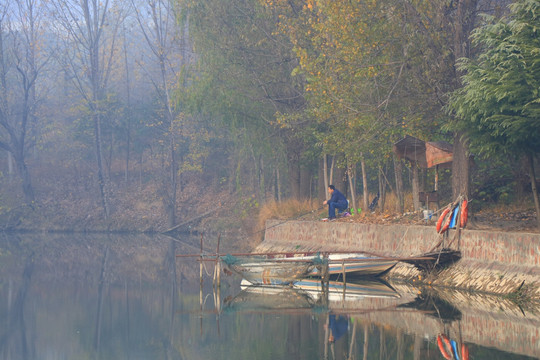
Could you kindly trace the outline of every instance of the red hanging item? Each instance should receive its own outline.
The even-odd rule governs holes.
[[[461,228],[465,228],[466,225],[468,220],[468,203],[467,199],[464,199],[462,202],[461,216],[460,223]]]
[[[469,350],[467,346],[468,345],[462,344],[461,347],[461,352],[462,360],[469,360]]]
[[[438,220],[436,225],[436,229],[437,233],[441,233],[445,231],[440,229],[444,220],[450,211],[450,207],[447,207],[442,213]]]
[[[443,334],[439,334],[437,338],[437,343],[440,351],[442,355],[445,359],[450,360],[452,357],[451,353],[447,350],[452,348],[451,347],[449,339]]]

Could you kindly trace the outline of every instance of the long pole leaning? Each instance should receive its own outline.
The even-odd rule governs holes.
[[[203,234],[201,234],[200,243],[200,253],[199,257],[200,261],[200,282],[202,288],[203,280],[203,242]]]
[[[221,271],[220,249],[220,244],[221,234],[219,234],[217,242],[216,255],[214,270],[214,279],[213,283],[214,287],[220,287]]]

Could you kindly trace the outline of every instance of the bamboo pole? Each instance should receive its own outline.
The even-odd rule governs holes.
[[[350,345],[349,350],[348,360],[352,360],[353,358],[353,349],[355,344],[356,346],[356,330],[358,321],[354,321],[352,333],[351,337],[351,341]]]
[[[202,293],[203,277],[203,261],[202,263],[203,255],[203,236],[201,233],[200,244],[200,265],[200,281],[201,291]]]
[[[202,316],[203,308],[203,261],[202,263],[203,255],[203,234],[201,234],[200,243],[200,273],[200,313],[201,311],[200,320],[200,334],[202,337],[203,331],[203,320]]]
[[[323,251],[304,251],[296,252],[292,251],[286,252],[273,252],[251,253],[232,253],[228,255],[235,256],[288,256],[293,257],[296,255],[301,255],[305,256],[314,255],[320,254],[322,256],[326,254],[362,254],[376,257],[386,259],[393,259],[393,257],[366,251],[336,250],[338,251],[328,250]],[[177,254],[176,257],[190,257],[199,256],[199,254]],[[208,254],[208,256],[216,256],[216,254]]]
[[[217,262],[218,272],[218,295],[219,293],[219,289],[221,285],[221,259],[222,258],[218,258]],[[218,237],[217,251],[218,257],[219,257],[220,251],[219,253],[220,248],[221,234],[221,232]]]
[[[375,262],[383,260],[390,261],[405,261],[428,260],[435,260],[435,256],[421,256],[417,257],[405,257],[383,258],[367,258],[353,259],[355,258],[347,259],[341,259],[333,261],[329,259],[329,262],[334,263],[338,261],[349,263],[350,262]],[[289,262],[311,262],[314,260],[307,259],[281,258],[272,258],[266,260],[277,263],[282,262],[286,263]],[[214,262],[217,260],[211,256],[207,258],[197,259],[197,261],[209,261]],[[194,255],[189,257],[199,256],[201,255]]]
[[[345,302],[346,292],[346,273],[345,262],[344,260],[342,264],[343,280],[343,299]]]
[[[327,360],[328,358],[328,354],[329,336],[329,314],[327,314],[326,317],[325,331],[324,338],[325,336],[324,345],[324,360]]]
[[[216,250],[216,256],[215,261],[214,270],[213,285],[215,289],[216,285],[218,288],[220,285],[220,258],[219,253],[220,243],[221,233],[218,237],[217,245]]]

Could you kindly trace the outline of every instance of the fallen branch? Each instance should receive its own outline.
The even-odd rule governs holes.
[[[200,219],[208,215],[214,211],[216,210],[211,210],[204,213],[178,224],[171,228],[163,232],[163,234],[169,234],[175,231],[176,231],[180,228],[191,223]]]

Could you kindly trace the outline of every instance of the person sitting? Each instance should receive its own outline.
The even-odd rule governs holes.
[[[335,214],[336,209],[341,210],[345,210],[348,206],[348,202],[346,198],[340,191],[336,189],[334,185],[329,185],[328,191],[331,196],[330,200],[326,200],[322,203],[325,205],[328,204],[329,208],[328,213],[329,214],[328,219],[331,220],[336,218],[336,212]]]

